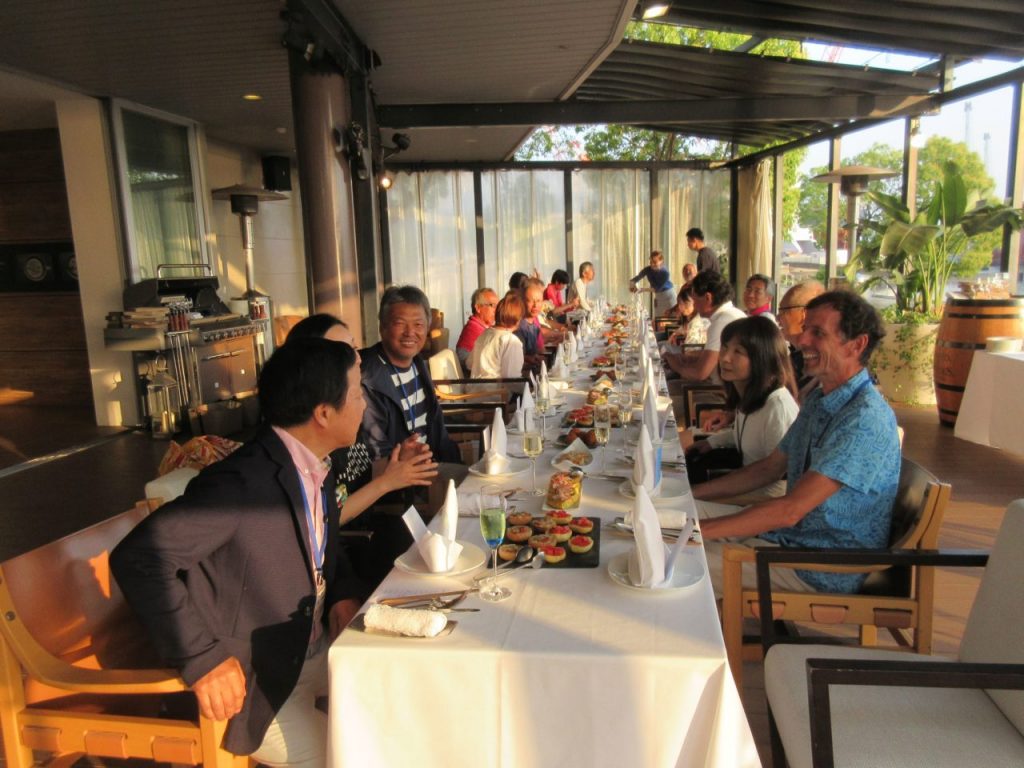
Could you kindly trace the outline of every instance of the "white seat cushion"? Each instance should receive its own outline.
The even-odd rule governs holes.
[[[199,474],[198,470],[187,467],[179,467],[166,474],[147,483],[145,487],[145,494],[147,499],[161,499],[163,503],[168,503],[183,494],[189,482]]]
[[[1017,768],[1024,765],[1024,738],[984,691],[971,689],[908,688],[872,686],[843,686],[830,689],[835,765],[844,768],[876,768],[918,766],[930,768],[975,766]],[[773,647],[765,659],[765,689],[791,768],[811,768],[811,759],[808,691],[805,663],[808,658],[839,658],[942,661],[935,657],[880,650],[782,644]]]

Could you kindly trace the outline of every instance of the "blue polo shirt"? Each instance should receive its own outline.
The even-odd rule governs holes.
[[[885,548],[889,541],[892,508],[898,488],[900,465],[900,449],[894,413],[872,383],[866,369],[826,396],[819,387],[809,394],[797,418],[779,445],[779,449],[787,455],[787,490],[791,490],[807,470],[814,471],[841,483],[841,488],[794,526],[763,533],[758,536],[786,547]],[[845,574],[798,570],[796,575],[817,590],[850,593],[858,591],[866,578],[865,574]]]
[[[528,318],[523,318],[514,333],[522,342],[524,355],[536,355],[543,351],[540,347],[539,336],[540,338],[540,327]]]

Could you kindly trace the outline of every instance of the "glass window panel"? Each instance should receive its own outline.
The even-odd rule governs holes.
[[[462,306],[458,226],[459,220],[455,192],[456,173],[446,172],[428,172],[421,175],[421,204],[424,212],[423,243],[423,272],[425,279],[422,285],[431,302],[431,306],[444,311],[446,317],[452,320],[445,325],[457,324],[462,317]],[[406,282],[403,275],[401,282]]]
[[[392,186],[388,193],[388,223],[392,282],[423,285],[422,248],[420,235],[421,227],[421,214],[419,190],[419,174],[401,172],[396,175]]]
[[[202,237],[204,227],[201,208],[197,202],[196,191],[200,186],[196,177],[195,127],[191,122],[165,119],[115,103],[114,114],[130,270],[133,281],[156,277],[158,266],[168,264],[202,264],[206,262]],[[188,270],[174,270],[176,276],[189,275]]]

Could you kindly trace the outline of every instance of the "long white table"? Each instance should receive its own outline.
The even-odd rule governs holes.
[[[461,605],[481,609],[479,613],[451,613],[458,625],[449,636],[432,640],[387,638],[347,629],[332,646],[329,657],[331,689],[329,759],[334,768],[386,766],[538,768],[542,766],[719,766],[731,768],[761,765],[726,659],[714,598],[707,578],[683,592],[639,592],[613,583],[606,570],[609,559],[632,548],[632,540],[603,529],[598,569],[534,569],[502,578],[514,593],[511,599],[492,605],[472,596]],[[616,482],[586,478],[579,514],[608,520],[624,514],[630,502],[619,493]],[[414,576],[394,570],[372,598],[465,588],[479,572],[455,578]],[[462,519],[458,537],[484,547],[476,519]],[[553,446],[538,459],[538,482],[547,482]],[[514,500],[519,509],[539,513],[541,499]],[[529,471],[505,481],[508,488],[529,486]],[[470,475],[462,488],[477,490],[484,480]],[[608,469],[628,474],[625,463],[609,462]],[[685,555],[703,559],[703,549],[695,545]],[[679,502],[692,517],[692,496]],[[510,453],[522,443],[511,438]],[[616,429],[613,446],[623,438]]]
[[[1024,421],[1024,399],[1020,396],[1024,388],[1024,353],[992,353],[980,351],[974,355],[955,427],[955,436],[962,439],[1024,454],[1024,431],[1020,428]]]

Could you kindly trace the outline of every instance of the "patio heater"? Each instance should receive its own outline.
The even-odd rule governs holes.
[[[869,182],[884,178],[889,178],[899,175],[898,171],[874,167],[854,165],[842,167],[833,171],[813,177],[812,180],[823,183],[839,183],[841,192],[847,199],[848,259],[852,258],[855,251],[857,240],[858,203],[859,197],[867,191]]]
[[[260,201],[274,201],[287,199],[286,195],[256,187],[235,185],[213,190],[212,197],[216,200],[230,200],[232,213],[239,215],[245,267],[246,289],[242,296],[230,299],[229,304],[235,312],[248,315],[251,320],[262,328],[263,340],[263,360],[272,355],[274,342],[273,335],[271,297],[258,291],[255,286],[253,240],[253,219],[258,213]]]

